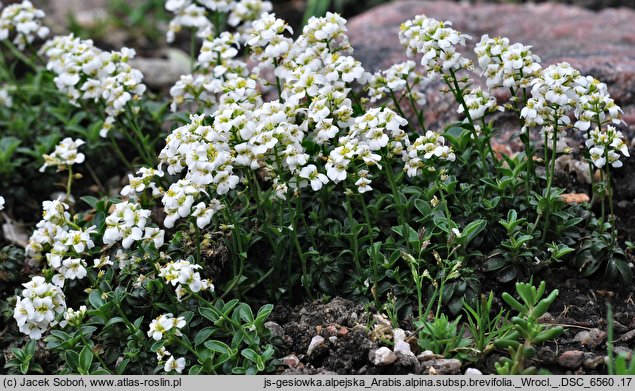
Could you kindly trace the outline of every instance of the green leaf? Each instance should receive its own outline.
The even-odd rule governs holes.
[[[101,296],[101,292],[98,290],[93,290],[89,295],[89,301],[92,306],[96,309],[98,309],[102,307],[105,303]]]
[[[474,239],[478,234],[484,230],[487,225],[487,221],[483,219],[479,219],[474,221],[469,224],[463,229],[460,241],[466,248],[470,241]]]
[[[89,196],[84,196],[80,198],[80,199],[90,206],[93,209],[97,209],[97,204],[99,203],[99,199],[95,198],[97,197]]]
[[[126,368],[130,361],[130,359],[129,358],[125,358],[116,366],[115,370],[115,374],[120,375],[124,374]]]
[[[220,341],[214,340],[210,340],[212,341],[206,341],[204,344],[205,347],[215,352],[222,354],[230,354],[231,350],[231,348],[226,344]]]
[[[505,292],[502,295],[502,299],[511,307],[520,313],[524,315],[527,314],[527,308],[520,303],[513,297],[509,294],[509,293]]]
[[[72,350],[69,350],[65,351],[65,361],[67,366],[71,373],[72,372],[77,372],[78,368],[79,358],[79,354],[76,352]]]
[[[82,349],[79,355],[79,358],[78,369],[83,371],[87,374],[89,373],[91,365],[92,365],[93,357],[93,353],[91,348],[87,345]]]
[[[215,333],[216,329],[217,328],[211,327],[206,327],[198,332],[194,338],[194,345],[197,346],[205,342],[211,335]]]

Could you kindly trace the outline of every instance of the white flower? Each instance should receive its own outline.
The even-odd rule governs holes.
[[[46,163],[40,168],[40,172],[44,172],[47,167],[52,166],[56,166],[58,171],[70,168],[73,165],[83,163],[85,159],[85,155],[78,152],[78,148],[86,142],[80,139],[74,140],[68,136],[60,142],[55,148],[54,152],[49,155],[45,154],[43,157]]]
[[[313,190],[316,191],[320,190],[323,186],[323,185],[327,184],[329,180],[327,176],[322,173],[318,173],[316,165],[310,164],[301,169],[299,175],[302,178],[308,179],[310,181],[310,185]]]
[[[86,263],[82,259],[74,258],[70,258],[62,261],[62,266],[61,270],[63,270],[64,278],[71,279],[83,279],[87,274],[87,270],[85,269]]]
[[[4,210],[5,200],[1,195],[0,197],[0,211],[3,210]]]
[[[175,360],[173,356],[169,356],[171,357],[166,361],[164,368],[165,372],[168,372],[175,371],[180,374],[181,374],[185,367],[185,358],[182,357]]]

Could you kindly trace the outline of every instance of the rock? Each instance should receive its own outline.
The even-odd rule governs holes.
[[[604,364],[605,360],[603,356],[597,356],[591,353],[586,353],[584,354],[583,365],[584,367],[590,369],[596,369],[599,365]]]
[[[299,359],[296,355],[292,354],[281,359],[281,361],[282,365],[289,366],[287,367],[293,368],[297,367],[300,363]]]
[[[584,352],[577,350],[570,350],[572,351],[567,351],[561,354],[558,360],[559,365],[563,367],[570,368],[578,368],[582,363],[584,355]]]
[[[627,333],[629,330],[629,328],[625,326],[616,320],[615,319],[613,326],[615,332],[621,334]]]
[[[394,371],[391,367],[391,372],[393,372],[396,374],[422,374],[423,369],[420,363],[416,358],[414,354],[404,354],[400,352],[396,352],[397,360],[394,365]]]
[[[331,325],[327,326],[326,330],[329,335],[333,336],[337,334],[337,327],[334,325]]]
[[[315,350],[316,349],[321,346],[325,344],[325,340],[321,335],[317,335],[312,338],[307,350],[307,355],[310,356]]]
[[[417,356],[417,358],[420,362],[433,360],[438,359],[442,359],[445,357],[444,356],[436,354],[429,350],[425,350]]]
[[[343,338],[347,336],[348,336],[349,332],[348,328],[344,327],[341,327],[338,331],[338,335]]]
[[[583,345],[588,347],[594,349],[604,342],[607,336],[607,333],[599,329],[595,328],[595,329],[580,331],[574,338],[574,340],[579,342]]]
[[[474,376],[483,375],[483,373],[479,370],[475,368],[467,368],[464,374],[468,376]]]
[[[331,336],[330,335],[329,340],[332,343],[336,343],[338,339],[338,337],[336,336]]]
[[[569,170],[568,168],[569,173],[574,174],[580,183],[585,184],[591,184],[591,174],[588,163],[580,161],[581,160],[572,159],[569,164]]]
[[[438,19],[452,21],[454,28],[473,37],[464,53],[474,60],[473,47],[483,33],[491,37],[504,36],[509,38],[511,43],[518,42],[532,46],[532,51],[542,58],[543,67],[566,60],[584,75],[591,75],[606,83],[612,96],[624,111],[624,118],[627,123],[635,123],[635,29],[635,9],[606,9],[596,12],[572,6],[551,3],[503,4],[437,1],[401,0],[381,5],[351,19],[348,24],[350,41],[355,50],[355,56],[369,72],[374,72],[406,59],[405,52],[398,40],[398,32],[401,23],[421,13]],[[455,100],[451,95],[439,93],[440,82],[432,82],[426,92],[428,103],[424,109],[429,128],[442,128],[457,117]],[[502,129],[496,137],[501,144],[508,143],[513,150],[523,149],[520,141],[510,137],[518,128],[517,123],[509,131]],[[632,138],[632,132],[626,132],[625,137]],[[605,28],[613,25],[620,28]],[[507,118],[503,113],[500,118]]]
[[[404,330],[399,328],[397,328],[393,330],[393,341],[396,343],[400,341],[405,341],[406,339],[406,334]]]
[[[395,342],[394,349],[395,353],[400,352],[407,355],[411,355],[415,357],[413,352],[411,350],[410,344],[402,340]]]
[[[162,88],[171,87],[175,82],[179,80],[181,75],[186,75],[191,73],[190,68],[190,60],[189,56],[179,49],[168,48],[161,51],[158,57],[137,57],[130,60],[130,65],[135,68],[139,69],[144,75],[143,79],[144,83],[153,88]]]
[[[457,359],[437,359],[421,362],[421,365],[426,368],[429,374],[442,375],[459,374],[461,367],[461,361]]]
[[[391,350],[387,347],[381,347],[374,351],[370,351],[369,358],[373,363],[374,365],[379,366],[385,366],[393,364],[397,359],[397,355]]]
[[[634,329],[625,333],[621,336],[621,340],[625,342],[629,342],[635,339],[635,329]]]
[[[284,329],[278,323],[271,321],[267,321],[264,325],[272,334],[272,335],[276,337],[283,338],[285,334]]]
[[[569,204],[574,203],[586,203],[590,202],[590,198],[587,194],[583,193],[564,193],[566,194],[561,194],[561,196],[565,203]]]

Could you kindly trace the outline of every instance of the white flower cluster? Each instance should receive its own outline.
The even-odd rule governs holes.
[[[162,340],[167,333],[172,329],[175,336],[181,336],[182,334],[180,331],[186,324],[184,317],[177,317],[176,319],[172,313],[167,313],[160,316],[152,320],[149,326],[149,330],[147,336],[153,338],[156,342]]]
[[[83,140],[79,139],[74,140],[68,136],[60,142],[55,148],[54,152],[51,154],[44,154],[43,157],[45,162],[39,171],[44,172],[48,166],[56,166],[58,171],[69,169],[72,165],[84,163],[85,158],[85,154],[78,152],[78,148],[85,143]]]
[[[43,219],[36,225],[36,229],[30,237],[26,250],[26,256],[36,261],[41,260],[45,254],[48,265],[58,273],[53,276],[52,282],[59,286],[63,286],[66,279],[82,279],[87,276],[86,263],[81,257],[84,252],[96,246],[90,236],[96,231],[96,226],[91,226],[85,229],[81,229],[72,222],[68,209],[68,205],[60,201],[43,201]]]
[[[419,54],[423,54],[421,63],[425,68],[430,76],[452,72],[471,67],[471,62],[461,54],[456,51],[458,45],[465,46],[466,39],[472,39],[469,35],[463,34],[450,27],[452,23],[447,21],[443,22],[423,15],[417,15],[414,20],[407,21],[401,25],[399,35],[400,41],[407,51],[407,55],[411,57]]]
[[[272,65],[280,87],[280,99],[263,102],[257,82],[265,78],[253,76],[245,77],[249,72],[243,62],[238,67],[243,73],[226,71],[237,52],[237,38],[228,33],[204,42],[197,66],[213,74],[213,83],[200,82],[206,94],[216,93],[215,110],[211,115],[192,115],[190,123],[174,130],[166,139],[166,145],[159,155],[159,170],[181,177],[166,190],[161,190],[165,214],[164,226],[170,229],[180,218],[195,217],[198,227],[205,227],[222,206],[215,196],[223,196],[237,187],[242,179],[247,182],[246,170],[258,171],[260,178],[271,182],[278,199],[286,199],[290,190],[294,192],[309,186],[316,192],[329,182],[339,183],[349,176],[359,192],[369,191],[374,171],[383,169],[380,163],[383,153],[388,158],[399,157],[404,161],[413,160],[406,155],[410,142],[407,134],[401,129],[408,122],[389,109],[371,108],[362,115],[353,118],[353,103],[349,97],[352,83],[364,84],[371,78],[358,61],[345,53],[351,50],[346,33],[345,20],[338,15],[329,13],[323,18],[312,18],[295,42],[283,35],[289,29],[284,22],[267,13],[253,23],[253,29],[247,43],[258,60],[266,59]],[[414,62],[407,62],[401,67],[395,67],[389,72],[405,81],[390,86],[399,91],[414,88],[418,81],[409,79]],[[307,137],[322,148],[322,154],[311,157],[302,145]],[[435,156],[449,161],[453,155],[451,149],[441,142]],[[413,96],[420,101],[423,97]]]
[[[236,28],[241,35],[248,34],[250,28],[251,22],[256,19],[263,13],[268,12],[273,8],[269,1],[257,0],[167,0],[165,4],[165,8],[176,16],[170,21],[166,38],[168,42],[173,42],[178,32],[185,28],[191,28],[200,36],[208,35],[215,27],[211,20],[214,14],[227,14],[227,21],[229,25]]]
[[[34,7],[30,1],[25,0],[20,3],[6,6],[0,14],[0,41],[8,40],[11,35],[15,34],[12,42],[21,50],[34,41],[36,37],[42,39],[49,35],[50,30],[46,27],[42,25],[42,20],[45,16],[43,11]]]
[[[427,79],[416,70],[416,64],[413,60],[392,65],[389,69],[376,72],[370,79],[367,86],[369,93],[370,101],[375,102],[383,99],[387,96],[401,92],[407,94],[408,98],[420,105],[425,105],[426,101],[425,95],[418,90],[423,87],[423,82]]]
[[[60,327],[64,328],[68,325],[72,326],[77,327],[81,326],[82,322],[85,317],[87,309],[86,305],[82,305],[77,311],[69,307],[64,313],[64,320],[60,322]]]
[[[356,157],[368,168],[376,166],[381,170],[381,157],[377,152],[385,148],[393,155],[402,156],[409,142],[408,137],[401,127],[407,124],[406,120],[389,109],[370,108],[363,116],[355,118],[348,135],[338,140],[338,146],[331,151],[325,166],[328,178],[335,183],[345,180],[347,176],[347,171]],[[356,184],[360,192],[368,191],[370,182],[368,172],[358,171],[359,179]],[[357,163],[352,165],[357,168]]]
[[[137,176],[128,173],[128,180],[129,184],[123,187],[120,193],[123,197],[136,198],[138,193],[140,193],[147,189],[151,189],[153,195],[157,196],[160,194],[160,190],[156,186],[155,182],[152,180],[157,177],[163,177],[164,173],[160,170],[150,168],[142,167],[136,172]]]
[[[214,286],[209,279],[201,279],[200,273],[196,270],[202,269],[200,265],[197,265],[185,260],[180,260],[175,262],[171,261],[162,267],[160,270],[159,276],[164,278],[166,282],[176,286],[177,299],[179,300],[189,292],[197,293],[204,290],[214,291]]]
[[[171,110],[176,111],[178,107],[187,102],[194,102],[198,108],[209,114],[215,112],[218,106],[217,95],[222,92],[228,81],[233,81],[239,83],[236,87],[240,88],[241,83],[246,83],[249,76],[246,63],[234,58],[238,55],[239,41],[238,35],[227,32],[223,32],[219,37],[204,40],[195,66],[197,73],[190,75],[183,75],[169,91],[172,98]]]
[[[11,90],[13,89],[9,86],[5,86],[4,85],[0,86],[0,106],[7,108],[11,108],[13,105],[13,100],[11,94]]]
[[[622,123],[622,111],[610,96],[607,85],[590,76],[577,79],[578,84],[575,89],[578,96],[575,111],[575,117],[578,119],[574,126],[581,131],[588,131],[591,127],[592,123],[597,126],[609,123],[616,124]]]
[[[157,249],[163,245],[164,237],[164,231],[157,228],[147,226],[151,212],[141,207],[138,203],[134,202],[125,201],[114,205],[112,212],[105,220],[106,228],[102,240],[105,245],[112,245],[121,240],[123,249],[129,249],[134,242],[144,240],[153,241]]]
[[[135,50],[123,47],[120,51],[105,52],[94,46],[92,40],[82,40],[71,35],[58,36],[48,41],[42,49],[48,58],[47,69],[52,71],[57,75],[54,80],[58,89],[67,94],[72,103],[76,104],[79,99],[97,101],[103,101],[105,105],[106,119],[100,134],[104,138],[112,126],[117,116],[122,113],[129,102],[138,100],[145,91],[147,87],[142,83],[143,75],[139,70],[131,67],[127,62],[135,56]]]
[[[251,32],[247,39],[246,44],[250,46],[253,52],[252,56],[261,63],[271,63],[286,54],[290,49],[293,43],[292,39],[284,36],[285,31],[292,35],[293,32],[286,22],[281,19],[276,18],[274,14],[265,13],[257,20],[253,22]]]
[[[450,147],[445,145],[445,138],[432,131],[428,130],[425,135],[418,137],[412,144],[408,146],[406,155],[404,157],[405,163],[405,170],[408,176],[413,177],[421,174],[423,169],[427,167],[425,162],[433,159],[437,159],[451,162],[455,160],[456,156]],[[426,169],[435,170],[435,165],[429,165]]]
[[[576,87],[581,80],[585,80],[576,69],[575,69],[568,63],[564,62],[558,64],[552,65],[542,70],[540,76],[532,80],[532,85],[531,96],[528,100],[525,107],[521,111],[521,115],[529,126],[567,126],[571,123],[568,113],[575,107],[578,97],[576,91]]]
[[[0,196],[0,211],[3,210],[4,210],[5,201],[4,197]]]
[[[478,87],[468,91],[468,93],[464,96],[464,100],[471,118],[475,120],[482,118],[488,113],[504,109],[498,106],[494,97],[487,92]],[[464,111],[464,107],[460,104],[456,112],[463,113]]]
[[[628,147],[625,143],[621,132],[609,124],[606,128],[596,128],[589,132],[589,137],[584,144],[589,148],[589,152],[592,162],[596,167],[601,168],[606,164],[609,164],[616,168],[620,167],[624,164],[619,160],[620,156],[619,152],[626,157],[630,157]]]
[[[515,94],[519,89],[524,89],[529,87],[533,79],[540,76],[541,66],[541,58],[531,52],[531,46],[527,46],[517,43],[510,45],[509,39],[504,37],[491,38],[487,35],[483,35],[480,42],[476,46],[474,50],[477,56],[479,66],[486,78],[486,86],[491,89],[499,87],[503,87],[513,89]]]
[[[341,52],[347,54],[353,52],[347,35],[346,20],[336,13],[328,12],[324,17],[311,17],[303,29],[302,37],[297,42],[302,46],[309,47],[313,47],[322,52],[328,51],[331,52]]]
[[[47,331],[50,326],[54,325],[56,316],[63,313],[66,307],[65,296],[61,289],[57,286],[46,282],[45,278],[37,275],[29,282],[22,285],[26,288],[22,292],[22,298],[18,297],[14,311],[14,317],[21,332],[36,340],[40,339],[43,333]]]

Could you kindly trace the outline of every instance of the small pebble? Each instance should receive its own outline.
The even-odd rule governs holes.
[[[391,350],[387,347],[381,347],[371,353],[373,355],[372,360],[373,364],[377,366],[385,366],[393,364],[397,359],[397,355]]]
[[[621,336],[621,340],[625,342],[629,342],[634,339],[635,339],[635,329],[634,329],[625,333]]]
[[[405,355],[410,355],[414,356],[414,353],[412,353],[410,345],[406,342],[402,340],[401,341],[397,341],[394,346],[394,351],[403,353]]]
[[[558,360],[559,365],[563,367],[570,368],[577,368],[581,366],[584,355],[584,352],[577,350],[570,350],[572,351],[567,351],[561,354]]]
[[[584,330],[578,333],[574,338],[574,340],[579,342],[583,345],[593,349],[597,347],[603,343],[606,339],[607,333],[599,329],[595,328],[590,330]]]
[[[312,338],[307,351],[307,355],[311,355],[315,349],[324,344],[325,340],[322,336],[318,335],[317,335]]]
[[[465,375],[469,376],[473,376],[482,375],[484,374],[479,370],[475,368],[467,368],[465,372]]]
[[[396,343],[400,341],[405,341],[406,339],[406,334],[404,330],[399,328],[393,330],[393,341]]]
[[[292,354],[282,358],[282,364],[287,366],[291,368],[295,368],[296,367],[300,364],[300,360],[299,359],[296,355]]]

